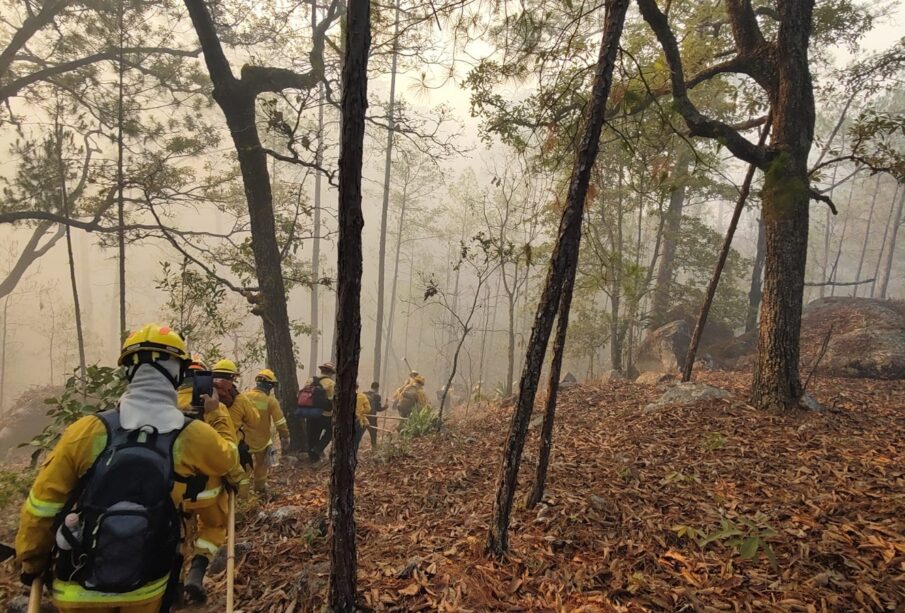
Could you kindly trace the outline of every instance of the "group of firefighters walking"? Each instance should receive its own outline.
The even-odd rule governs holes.
[[[129,384],[116,409],[83,417],[66,428],[42,465],[21,511],[15,550],[23,583],[33,586],[32,600],[40,599],[40,583],[47,578],[54,603],[61,611],[146,613],[168,610],[177,601],[206,602],[204,579],[210,562],[226,544],[235,518],[235,499],[270,498],[266,482],[275,454],[273,434],[278,433],[281,453],[306,454],[313,463],[321,459],[332,435],[335,366],[321,363],[318,376],[310,378],[299,393],[297,405],[285,415],[274,393],[278,380],[270,368],[259,371],[252,389],[238,391],[239,368],[226,358],[208,367],[200,356],[189,354],[183,337],[166,325],[148,324],[125,338],[118,361]],[[377,445],[377,413],[386,409],[377,382],[356,395],[355,453],[366,431],[373,447]],[[394,395],[394,406],[405,419],[418,404],[427,405],[423,377],[414,371]],[[183,551],[191,552],[188,572],[182,581]]]

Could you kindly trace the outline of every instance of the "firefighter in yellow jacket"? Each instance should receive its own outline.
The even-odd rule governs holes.
[[[106,508],[102,516],[92,518],[94,530],[88,531],[84,522],[94,508],[82,502],[85,495],[103,496],[111,504],[123,493],[115,489],[120,486],[134,490],[148,485],[140,479],[124,483],[115,479],[108,466],[128,469],[120,458],[138,453],[135,448],[149,448],[161,440],[169,441],[170,457],[159,465],[173,471],[172,481],[160,479],[157,484],[171,484],[172,514],[175,518],[193,484],[205,475],[223,476],[232,471],[238,462],[237,450],[201,420],[188,420],[176,406],[176,388],[183,377],[188,361],[184,340],[168,326],[150,324],[131,334],[124,343],[119,362],[129,383],[116,411],[86,416],[67,427],[42,466],[22,508],[16,541],[17,559],[21,565],[23,582],[28,584],[47,569],[55,541],[59,559],[76,546],[87,554],[78,561],[89,560],[71,574],[54,578],[51,587],[54,604],[62,611],[148,613],[160,610],[165,596],[169,597],[178,579],[176,547],[166,552],[170,559],[158,559],[148,553],[161,550],[157,540],[175,544],[179,536],[178,521],[149,524],[131,536],[146,534],[145,540],[119,540],[117,530],[107,531],[106,524],[119,508],[119,528],[130,528],[129,518],[142,517],[128,506],[133,504],[126,497]],[[101,584],[111,584],[110,574],[123,573],[129,568],[140,569],[137,588],[133,579],[128,589],[92,589],[101,575],[107,577]],[[98,533],[117,542],[113,548],[105,541],[104,555],[116,554],[117,563],[105,565],[104,556],[96,554],[101,541]],[[217,411],[219,402],[216,396],[204,398],[204,411]],[[82,538],[80,526],[93,537]],[[100,467],[94,464],[100,456],[106,459]],[[130,449],[124,452],[123,440],[129,440]],[[100,484],[116,484],[106,490]],[[148,514],[151,518],[151,508],[143,507]]]
[[[245,433],[245,440],[248,445],[253,457],[253,474],[255,491],[261,494],[267,494],[266,482],[271,462],[271,451],[272,447],[271,428],[276,428],[280,436],[281,448],[286,451],[289,447],[289,432],[286,420],[279,404],[273,393],[274,388],[277,384],[276,375],[269,369],[263,369],[255,378],[256,386],[245,393],[255,408],[259,418],[258,423],[251,427],[247,427]]]
[[[184,506],[197,520],[193,544],[193,556],[188,574],[184,585],[186,600],[190,602],[206,602],[207,595],[203,580],[210,561],[227,541],[228,531],[228,505],[229,499],[228,484],[237,484],[240,496],[248,489],[249,479],[238,463],[224,480],[219,477],[209,477],[202,492],[192,501],[186,501]],[[232,446],[238,447],[237,434],[227,408],[223,403],[219,403],[218,409],[204,412],[204,421]],[[185,413],[191,414],[198,409],[191,406],[194,373],[206,371],[206,367],[200,356],[194,355],[189,366],[186,379],[177,391],[177,407]]]
[[[256,426],[259,420],[258,414],[249,398],[244,393],[238,393],[235,401],[227,405],[232,420],[240,440],[243,438],[242,433],[246,428]],[[227,359],[222,359],[215,363],[211,371],[215,379],[225,379],[236,384],[239,376],[239,371],[234,361]]]

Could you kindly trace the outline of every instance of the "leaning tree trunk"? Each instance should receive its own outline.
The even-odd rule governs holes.
[[[256,91],[242,79],[236,79],[220,43],[212,17],[206,4],[200,0],[184,0],[200,42],[213,86],[213,97],[223,112],[237,153],[249,212],[252,251],[259,288],[259,294],[246,296],[253,305],[252,312],[262,319],[268,362],[280,382],[277,392],[282,406],[287,407],[295,406],[298,383],[280,251],[277,241],[270,176],[266,155],[260,140],[256,123]]]
[[[896,203],[898,200],[899,190],[902,185],[897,182],[890,205],[887,221],[885,225],[880,247],[877,257],[870,292],[870,297],[873,298],[878,284],[878,280],[882,261],[893,216],[896,209]],[[0,296],[4,295],[0,292]]]
[[[758,352],[752,382],[752,404],[760,408],[786,410],[797,407],[803,392],[799,371],[801,315],[808,244],[810,189],[807,161],[814,134],[815,110],[812,83],[808,60],[808,46],[811,30],[813,6],[811,2],[779,3],[781,19],[777,37],[778,52],[776,56],[778,86],[772,101],[772,149],[780,152],[765,173],[762,203],[765,226],[766,249],[763,297],[757,345]]]
[[[370,0],[350,0],[346,15],[347,33],[342,78],[342,108],[341,147],[339,165],[338,262],[335,354],[337,359],[336,406],[334,413],[331,480],[330,485],[330,572],[328,605],[331,611],[350,612],[355,611],[356,571],[356,549],[354,511],[354,481],[356,462],[354,443],[356,391],[360,352],[361,323],[360,310],[362,267],[362,230],[363,226],[361,182],[367,98],[367,66],[370,43]]]
[[[548,393],[541,433],[539,454],[534,483],[526,504],[527,508],[532,509],[543,499],[547,474],[552,447],[552,435],[557,401],[558,389],[567,334],[569,315],[576,273],[575,268],[570,268],[566,275],[559,307],[556,336],[554,341],[553,354],[548,381]]]
[[[765,232],[763,218],[762,216],[758,218],[758,228],[756,249],[748,298],[748,305],[746,315],[745,332],[749,332],[756,328],[760,306],[762,298],[762,277],[765,254]]]
[[[735,232],[749,195],[751,186],[757,166],[750,164],[739,193],[730,223],[728,228],[712,275],[705,296],[688,348],[683,367],[682,382],[690,382],[697,351],[718,286],[724,267],[730,253]],[[764,145],[770,125],[766,125],[762,131],[759,146]]]
[[[604,117],[605,105],[609,94],[616,55],[628,5],[628,0],[608,0],[604,30],[588,111],[587,124],[578,149],[555,245],[551,259],[544,289],[539,303],[527,350],[519,388],[519,398],[514,412],[499,471],[492,518],[488,536],[488,548],[499,556],[508,550],[508,529],[522,453],[545,354],[556,311],[560,302],[564,281],[569,268],[577,266],[583,211],[591,173],[597,155]]]
[[[406,183],[403,188],[400,206],[400,214],[397,229],[397,237],[395,251],[393,275],[390,296],[390,301],[387,331],[385,346],[383,357],[383,363],[379,378],[374,379],[382,385],[387,379],[387,374],[390,348],[393,341],[395,318],[395,311],[401,249],[408,193],[408,184]]]
[[[381,372],[384,308],[385,298],[386,246],[393,144],[395,124],[395,96],[398,54],[398,44],[400,25],[400,0],[396,0],[394,24],[394,35],[392,47],[390,85],[387,124],[387,136],[385,158],[384,180],[380,230],[378,266],[377,309],[376,315],[374,352],[373,379],[380,382]]]

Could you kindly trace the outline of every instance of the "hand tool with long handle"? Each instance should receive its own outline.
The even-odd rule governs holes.
[[[228,528],[227,561],[227,584],[226,607],[227,613],[233,613],[234,607],[234,585],[235,563],[235,515],[236,497],[235,492],[229,492]]]
[[[43,584],[42,579],[36,576],[32,581],[27,613],[40,613]]]

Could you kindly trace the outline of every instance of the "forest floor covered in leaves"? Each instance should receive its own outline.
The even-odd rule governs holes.
[[[736,373],[702,373],[698,380],[735,392],[733,398],[644,411],[663,391],[626,382],[587,384],[562,391],[545,501],[532,511],[519,504],[513,514],[510,555],[501,561],[487,556],[484,550],[498,462],[513,406],[484,406],[456,413],[444,431],[372,452],[364,440],[357,476],[358,571],[361,608],[385,611],[510,611],[775,610],[779,611],[902,610],[905,602],[905,386],[900,382],[830,379],[815,379],[812,392],[829,410],[778,415],[757,411],[743,402],[750,377]],[[272,480],[277,499],[248,514],[239,531],[237,602],[243,612],[317,611],[323,603],[328,572],[327,543],[315,525],[325,512],[329,466],[279,465]],[[533,478],[541,415],[537,410],[522,467],[522,493]],[[210,610],[222,610],[225,580],[223,572],[212,575]],[[11,587],[10,569],[4,564],[2,581]]]

